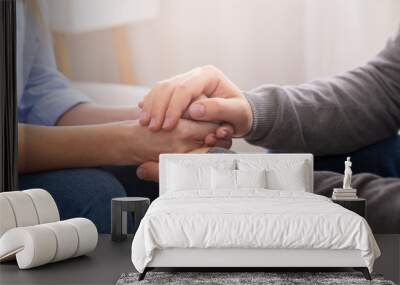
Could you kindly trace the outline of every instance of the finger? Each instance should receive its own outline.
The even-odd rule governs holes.
[[[205,138],[210,134],[215,134],[216,131],[219,126],[220,125],[212,123],[204,122],[199,122],[188,120],[182,120],[180,121],[185,121],[189,124],[188,125],[186,136],[187,139],[195,141],[203,141],[204,143]]]
[[[182,114],[181,118],[186,119],[190,119],[190,116],[188,111],[186,111]]]
[[[143,101],[139,101],[138,103],[138,107],[141,109],[142,109],[144,105]]]
[[[187,152],[203,146],[205,146],[205,138],[210,134],[215,134],[216,129],[218,128],[218,124],[209,123],[203,122],[198,122],[190,120],[180,119],[177,126],[176,130],[178,130],[176,134],[181,141],[180,148],[178,152]]]
[[[170,100],[168,98],[171,92],[171,90],[176,82],[180,82],[191,74],[190,72],[181,74],[167,80],[162,81],[156,84],[150,91],[148,95],[144,97],[141,103],[142,112],[140,118],[140,123],[145,126],[149,125],[152,120],[152,116],[160,116],[161,113],[162,119],[166,111],[160,113],[156,110],[153,111],[153,104],[159,100],[159,96],[161,96],[161,106]],[[157,117],[153,122],[151,129],[158,130],[160,123],[157,121],[161,120]],[[160,108],[158,102],[157,104],[157,108]]]
[[[190,104],[192,104],[197,101],[200,100],[208,98],[206,95],[203,94],[195,98],[193,98]],[[188,109],[186,109],[183,114],[181,118],[188,119],[190,119],[190,115],[189,114]]]
[[[174,128],[181,117],[183,113],[194,99],[202,95],[211,95],[212,92],[216,87],[218,85],[219,79],[216,74],[206,70],[207,69],[198,69],[192,73],[193,74],[178,84],[175,89],[167,109],[165,117],[165,121],[163,125],[163,129],[170,130]]]
[[[151,181],[158,182],[159,178],[159,166],[158,162],[149,161],[144,163],[138,167],[136,173],[139,179],[141,179],[147,181]]]
[[[216,145],[217,141],[216,135],[214,133],[210,133],[212,134],[207,135],[204,140],[205,145],[208,145],[206,146],[212,147]]]
[[[142,101],[142,111],[139,117],[139,122],[144,126],[149,126],[150,129],[156,131],[160,129],[162,121],[164,117],[165,111],[161,111],[163,105],[168,105],[170,97],[172,93],[174,84],[174,80],[178,80],[174,78],[169,80],[159,82],[150,90],[149,94],[144,97]]]
[[[210,98],[207,96],[208,95],[202,94],[197,97],[192,99],[191,103],[193,103],[199,100]]]
[[[223,123],[217,130],[216,133],[216,137],[219,139],[227,139],[232,138],[233,134],[234,136],[234,131],[233,126],[227,123]]]
[[[154,88],[143,98],[142,103],[141,111],[139,115],[139,123],[143,126],[147,126],[149,123],[151,118],[150,115],[151,107],[153,99],[154,93]]]
[[[167,81],[158,84],[158,86],[154,90],[154,98],[151,105],[150,115],[151,119],[150,120],[149,127],[152,131],[156,131],[160,130],[164,121],[165,117],[166,110],[170,102],[172,94],[173,96],[174,87],[174,83],[171,81]]]
[[[231,98],[227,99],[221,98],[208,98],[206,99],[200,100],[192,104],[189,108],[189,114],[192,119],[202,121],[224,121],[232,125],[234,129],[235,134],[241,134],[246,131],[244,129],[248,126],[249,122],[243,122],[244,118],[249,117],[243,115],[246,111],[244,104],[248,103],[241,98]]]

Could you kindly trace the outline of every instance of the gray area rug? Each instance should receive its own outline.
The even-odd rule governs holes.
[[[280,284],[284,285],[311,284],[345,285],[350,284],[364,284],[395,285],[395,283],[383,279],[383,277],[378,275],[372,275],[373,281],[366,280],[361,273],[357,272],[148,272],[144,280],[138,282],[138,273],[134,273],[122,274],[116,285],[129,285],[138,284],[142,285],[149,284],[169,284],[173,285],[194,284],[232,285],[237,284],[265,284],[270,285]]]

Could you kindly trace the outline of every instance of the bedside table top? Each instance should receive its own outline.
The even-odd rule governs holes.
[[[359,198],[343,199],[337,199],[329,198],[333,201],[350,201],[348,202],[357,201],[366,201],[366,199],[364,198]]]
[[[121,202],[138,202],[149,201],[150,203],[150,199],[145,197],[118,197],[116,198],[112,198],[112,201]]]

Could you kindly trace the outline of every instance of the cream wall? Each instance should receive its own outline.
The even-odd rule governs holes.
[[[400,22],[400,1],[392,0],[234,0],[160,0],[160,13],[157,18],[130,25],[129,34],[135,80],[136,84],[151,86],[157,81],[174,75],[200,65],[213,64],[220,68],[243,89],[249,89],[263,83],[296,84],[315,78],[339,73],[364,63],[381,49],[389,35],[395,31]],[[70,52],[73,80],[111,82],[118,82],[118,71],[115,61],[111,31],[104,31],[67,37],[67,46]],[[239,150],[250,151],[255,150],[239,145]]]
[[[374,55],[384,44],[386,39],[396,28],[400,19],[400,1],[396,0],[260,0],[160,0],[160,15],[154,19],[132,24],[130,28],[130,39],[136,83],[146,85],[151,85],[160,80],[199,65],[213,64],[221,68],[244,90],[266,82],[282,84],[295,84],[317,77],[337,73],[361,64]],[[105,31],[69,37],[67,42],[70,52],[74,79],[113,82],[119,81],[113,53],[112,37],[110,31]]]

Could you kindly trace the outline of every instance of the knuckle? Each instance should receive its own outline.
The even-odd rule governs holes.
[[[159,118],[159,112],[158,110],[154,105],[150,112],[151,117],[157,119]]]
[[[224,111],[222,107],[221,101],[220,100],[217,100],[213,101],[213,106],[214,112],[215,114],[219,114]]]
[[[157,100],[155,100],[152,105],[151,109],[149,110],[151,115],[151,117],[159,117],[160,107],[158,102],[157,104]]]
[[[149,105],[150,101],[151,103],[152,97],[150,93],[145,96],[143,98],[142,102],[143,106],[145,106]]]
[[[172,86],[172,83],[171,82],[166,80],[167,81],[160,81],[156,83],[155,88],[158,91],[162,91],[160,92],[170,90]]]
[[[180,140],[188,138],[190,135],[190,127],[185,125],[186,126],[181,126],[178,130],[178,139]]]
[[[213,65],[206,65],[202,67],[202,71],[206,73],[208,73],[215,74],[219,72],[219,70]]]
[[[186,84],[184,83],[178,83],[175,88],[176,91],[179,92],[186,92],[186,91],[188,88]]]
[[[179,142],[184,139],[186,138],[187,132],[184,128],[179,128],[177,131],[177,135],[176,139],[178,143]]]
[[[166,114],[166,117],[174,119],[172,118],[179,118],[180,116],[179,112],[176,110],[174,110],[169,108],[169,110],[168,108],[165,114]]]
[[[160,90],[162,88],[163,84],[163,83],[164,82],[160,81],[158,82],[154,85],[153,90]]]
[[[213,65],[209,64],[205,65],[201,68],[206,71],[211,71],[216,69],[217,68]]]

